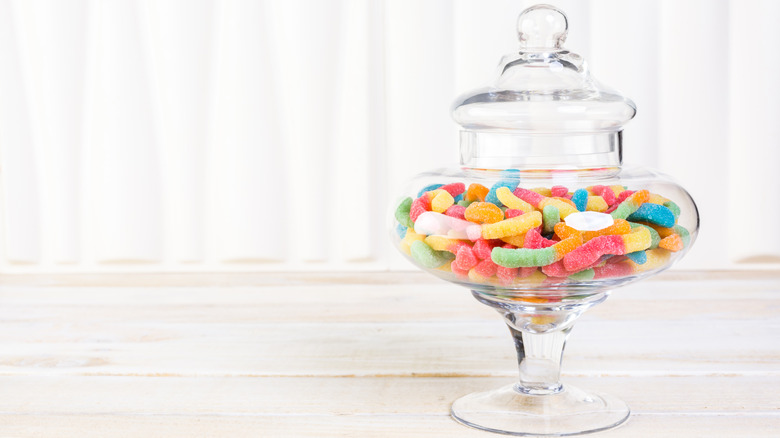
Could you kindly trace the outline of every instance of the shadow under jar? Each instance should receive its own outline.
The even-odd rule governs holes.
[[[418,175],[409,182],[391,212],[391,237],[396,247],[416,265],[445,280],[467,287],[477,300],[502,314],[516,345],[520,375],[518,382],[495,390],[467,395],[455,401],[450,412],[457,421],[475,428],[512,435],[565,436],[606,430],[624,423],[631,412],[624,402],[609,395],[586,392],[560,382],[560,368],[564,345],[575,321],[585,310],[604,301],[612,289],[651,276],[671,266],[687,252],[697,236],[699,221],[696,205],[688,193],[667,176],[646,168],[622,169],[622,128],[637,112],[632,101],[593,80],[582,57],[563,48],[568,26],[566,16],[553,6],[539,5],[523,10],[518,20],[519,52],[504,56],[493,84],[460,96],[453,108],[453,117],[462,127],[460,138],[461,167],[438,169]]]

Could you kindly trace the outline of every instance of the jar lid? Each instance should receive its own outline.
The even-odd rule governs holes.
[[[452,114],[455,121],[468,131],[483,131],[525,134],[585,135],[618,132],[636,113],[635,104],[623,95],[600,84],[591,76],[582,57],[563,48],[568,29],[568,19],[561,10],[549,5],[535,5],[525,10],[520,14],[517,25],[520,44],[519,52],[505,55],[500,64],[496,80],[489,86],[472,91],[458,98],[453,106]]]

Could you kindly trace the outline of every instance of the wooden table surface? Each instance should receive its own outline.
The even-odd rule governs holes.
[[[517,371],[512,342],[497,313],[474,300],[467,291],[420,273],[322,274],[226,274],[22,277],[0,276],[0,437],[427,437],[499,437],[455,424],[448,414],[450,403],[458,396],[512,382]],[[780,437],[780,273],[721,273],[671,272],[625,288],[585,314],[572,331],[563,362],[564,381],[619,396],[631,406],[633,414],[623,427],[591,436],[606,437]]]

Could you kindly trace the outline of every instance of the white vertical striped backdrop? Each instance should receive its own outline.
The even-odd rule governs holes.
[[[500,56],[516,49],[515,19],[532,1],[469,0],[221,0],[0,0],[0,250],[0,272],[137,270],[334,269],[410,268],[387,244],[384,209],[402,181],[420,171],[456,162],[458,129],[449,117],[449,105],[457,94],[489,81]],[[557,0],[571,21],[567,47],[585,56],[596,76],[636,100],[640,112],[625,132],[625,162],[652,165],[678,178],[699,203],[703,226],[697,244],[680,268],[780,267],[780,81],[780,57],[772,55],[780,42],[779,2],[771,0],[665,0],[661,1]],[[758,230],[759,210],[768,225]]]

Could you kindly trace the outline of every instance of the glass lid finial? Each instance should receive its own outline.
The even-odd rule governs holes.
[[[520,14],[517,23],[518,35],[521,51],[533,51],[542,50],[546,51],[557,50],[561,50],[566,38],[568,30],[568,21],[566,15],[560,10],[551,5],[541,4],[527,8]]]

